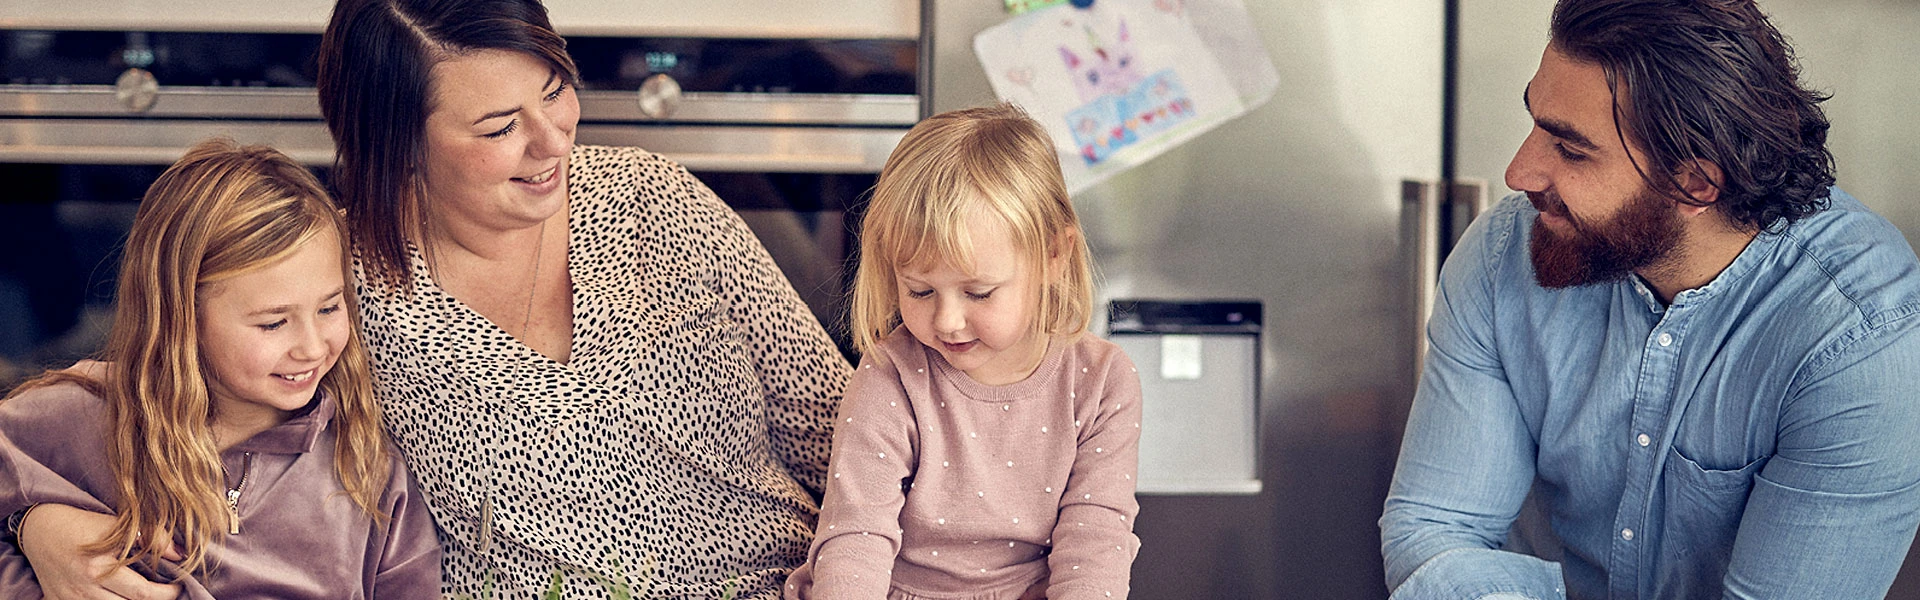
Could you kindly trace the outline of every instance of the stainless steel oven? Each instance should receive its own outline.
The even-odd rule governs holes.
[[[331,1],[179,0],[166,6],[134,0],[23,0],[0,9],[0,174],[13,184],[0,200],[0,387],[24,372],[91,352],[103,333],[117,258],[113,252],[146,185],[190,144],[214,134],[274,146],[325,174],[333,153],[313,92],[314,54]],[[888,153],[928,106],[921,29],[922,0],[719,0],[701,3],[664,0],[549,0],[550,12],[582,71],[580,144],[635,145],[675,158],[714,188],[752,227],[813,310],[844,344],[844,302],[858,206]]]

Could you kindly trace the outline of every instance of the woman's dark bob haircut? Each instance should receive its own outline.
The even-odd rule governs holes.
[[[337,149],[332,179],[337,201],[344,209],[368,283],[383,282],[410,291],[406,246],[409,240],[423,246],[426,201],[422,178],[425,156],[425,123],[429,107],[431,70],[439,62],[481,50],[505,50],[523,53],[548,63],[566,84],[578,83],[577,69],[565,48],[565,41],[552,29],[544,6],[537,0],[339,0],[320,43],[317,86],[321,109]]]

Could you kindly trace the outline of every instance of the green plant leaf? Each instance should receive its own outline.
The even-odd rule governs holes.
[[[544,600],[562,600],[562,595],[564,591],[564,574],[560,569],[556,569],[552,575],[549,587],[543,597]]]

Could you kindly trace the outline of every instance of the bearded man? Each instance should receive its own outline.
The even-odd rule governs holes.
[[[1920,525],[1920,260],[1896,228],[1835,187],[1820,94],[1802,87],[1790,47],[1752,0],[1561,0],[1554,9],[1549,44],[1523,98],[1535,125],[1507,169],[1506,184],[1519,191],[1479,219],[1446,262],[1427,334],[1430,345],[1381,524],[1388,585],[1395,599],[1530,598],[1884,598]],[[1534,493],[1556,541],[1535,556],[1501,549],[1528,493]]]

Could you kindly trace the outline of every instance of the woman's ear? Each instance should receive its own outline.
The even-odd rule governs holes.
[[[1692,216],[1704,212],[1717,203],[1723,180],[1723,172],[1717,164],[1707,159],[1697,158],[1683,164],[1675,176],[1674,181],[1682,193],[1693,200],[1693,202],[1682,202],[1679,207],[1685,215]]]

